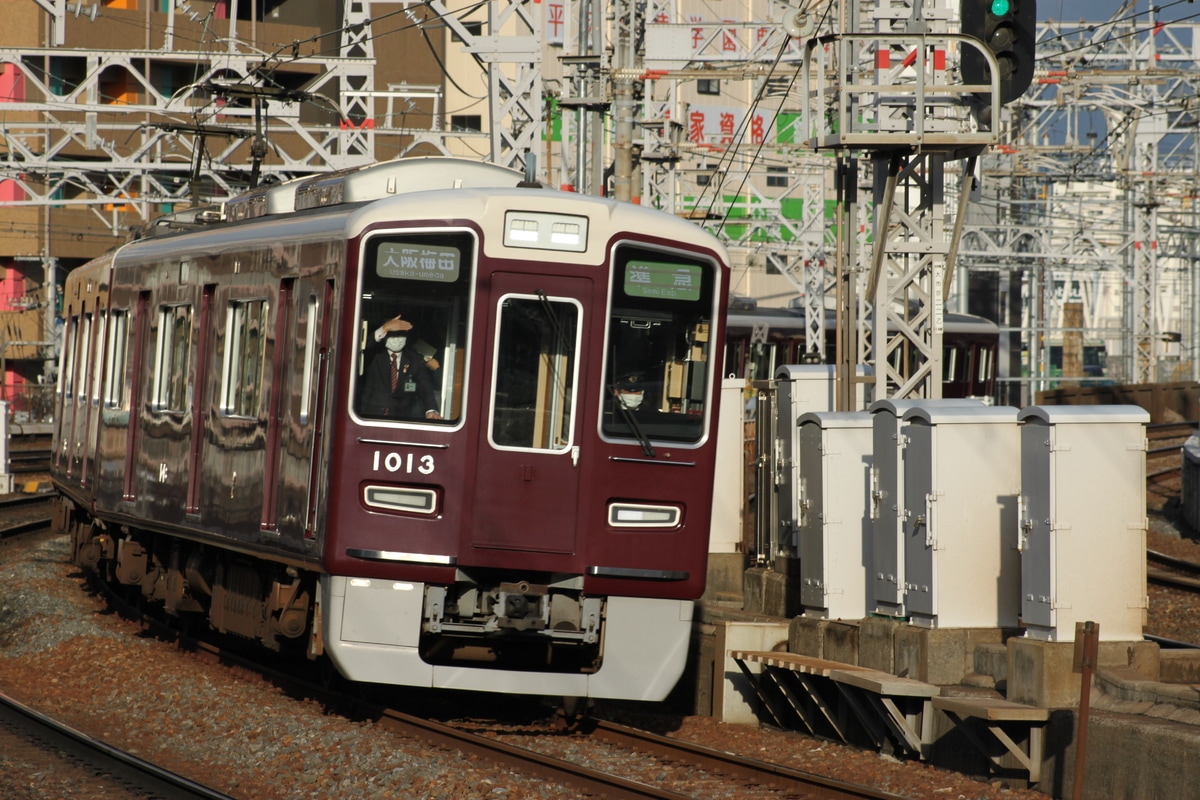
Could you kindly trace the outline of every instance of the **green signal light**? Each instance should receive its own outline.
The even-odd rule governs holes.
[[[992,14],[999,17],[1007,15],[1011,10],[1011,4],[1010,0],[991,0],[990,9]]]

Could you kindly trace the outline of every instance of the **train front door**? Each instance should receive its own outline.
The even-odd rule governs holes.
[[[582,403],[577,391],[586,383],[580,349],[592,285],[586,279],[496,273],[492,280],[495,302],[490,315],[490,361],[484,384],[488,399],[487,416],[479,448],[478,477],[471,545],[478,547],[565,554],[575,553],[579,487],[578,450]]]

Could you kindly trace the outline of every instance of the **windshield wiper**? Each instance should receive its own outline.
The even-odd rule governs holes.
[[[656,458],[656,453],[649,439],[641,429],[632,410],[623,403],[615,384],[610,382],[610,390],[617,407],[642,448],[642,454],[650,458]]]

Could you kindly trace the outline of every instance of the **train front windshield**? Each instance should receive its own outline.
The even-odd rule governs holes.
[[[359,316],[355,410],[363,418],[402,422],[451,423],[461,418],[474,248],[474,238],[466,233],[410,233],[378,236],[369,241],[364,251]]]
[[[601,426],[603,435],[613,438],[648,439],[686,443],[699,441],[704,434],[705,404],[712,365],[712,322],[715,267],[710,262],[626,245],[617,249],[613,265],[612,307],[607,345],[606,398]]]

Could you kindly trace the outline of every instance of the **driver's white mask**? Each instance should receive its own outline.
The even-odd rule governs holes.
[[[387,350],[394,353],[398,353],[405,347],[407,340],[407,336],[388,336],[385,341],[385,346]]]
[[[643,392],[621,392],[618,397],[624,407],[630,409],[636,409],[641,405],[644,396]]]

